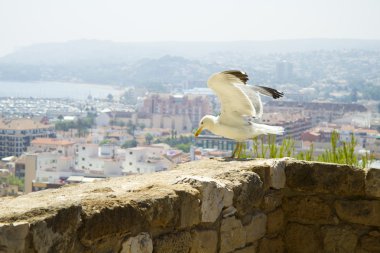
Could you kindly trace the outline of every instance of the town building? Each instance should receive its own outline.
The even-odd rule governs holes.
[[[153,93],[149,95],[145,98],[142,106],[138,111],[150,115],[156,115],[152,127],[174,128],[179,130],[179,132],[189,131],[193,128],[198,126],[200,120],[204,115],[212,113],[212,106],[207,95],[198,95],[190,94],[184,95],[162,94]],[[170,118],[168,120],[164,117]]]
[[[235,149],[236,144],[235,140],[228,139],[220,136],[215,135],[210,133],[206,133],[206,134],[199,135],[195,140],[195,145],[204,149],[213,149],[223,151],[231,151]]]
[[[0,119],[0,158],[11,156],[20,156],[24,152],[25,152],[33,139],[41,137],[55,137],[55,131],[53,125],[46,124],[30,119],[24,118],[19,119]]]
[[[292,138],[296,140],[300,140],[302,133],[311,128],[312,128],[312,121],[310,117],[306,116],[300,113],[276,112],[270,112],[263,114],[261,121],[261,123],[274,126],[280,126],[284,128],[284,135],[276,135],[276,139],[278,142],[283,140],[283,139],[288,137]]]
[[[165,147],[161,145],[152,145],[150,146],[144,146],[126,149],[125,161],[123,165],[123,174],[128,175],[128,174],[145,173],[149,173],[167,170],[173,167],[175,163],[165,154],[169,151],[169,147]]]
[[[292,80],[293,76],[293,64],[287,61],[284,60],[279,62],[276,65],[276,80],[281,83],[288,82]]]

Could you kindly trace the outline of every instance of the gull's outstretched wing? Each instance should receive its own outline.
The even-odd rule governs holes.
[[[239,125],[247,123],[247,118],[251,118],[256,116],[256,111],[255,107],[250,98],[250,93],[245,91],[245,89],[241,86],[244,86],[248,80],[247,74],[243,72],[235,70],[231,70],[214,74],[209,78],[208,83],[208,87],[212,89],[216,94],[220,100],[221,108],[221,113],[219,117],[220,123],[227,125]],[[252,92],[257,94],[253,89]],[[259,103],[261,104],[261,100]]]
[[[221,104],[221,113],[219,117],[220,122],[227,125],[246,124],[254,118],[256,119],[261,118],[263,111],[263,106],[261,101],[260,94],[273,97],[275,99],[282,97],[283,93],[268,87],[247,85],[248,75],[244,72],[237,70],[229,70],[212,75],[208,81],[208,87],[212,89],[215,92],[219,99]]]
[[[263,86],[251,86],[253,90],[254,90],[260,93],[261,94],[272,97],[275,99],[282,97],[284,94],[284,93],[272,88],[267,87]]]
[[[255,91],[254,87],[256,87],[257,86],[245,85],[235,85],[238,87],[247,95],[255,110],[255,114],[253,117],[256,119],[261,118],[261,117],[263,113],[263,107],[259,93]]]

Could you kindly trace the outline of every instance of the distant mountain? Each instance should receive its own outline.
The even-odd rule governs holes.
[[[308,39],[306,40],[250,41],[224,42],[175,42],[119,43],[107,41],[85,40],[60,43],[49,43],[35,45],[23,48],[13,53],[0,58],[0,80],[29,81],[69,81],[114,84],[124,84],[148,86],[153,86],[164,83],[189,83],[194,86],[201,80],[203,85],[209,74],[222,69],[231,68],[240,68],[255,74],[256,81],[268,81],[273,75],[271,68],[274,68],[277,56],[271,58],[270,62],[260,61],[260,57],[266,54],[308,52],[322,50],[368,50],[380,52],[380,40],[320,39]]]
[[[38,44],[23,48],[13,53],[0,58],[0,63],[15,63],[20,64],[47,65],[79,63],[96,61],[110,63],[130,63],[145,58],[158,58],[167,55],[173,55],[196,59],[206,56],[210,54],[223,52],[228,53],[257,54],[297,52],[319,50],[340,50],[359,49],[380,51],[380,40],[331,39],[302,39],[298,40],[251,41],[221,42],[152,42],[130,43],[121,43],[108,41],[88,40],[83,40],[60,43],[54,43]]]

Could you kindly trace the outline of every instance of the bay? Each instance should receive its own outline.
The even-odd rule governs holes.
[[[19,97],[50,98],[63,98],[82,99],[86,99],[90,95],[94,98],[106,98],[108,94],[112,94],[114,97],[120,95],[123,91],[123,89],[113,86],[108,85],[90,84],[79,83],[61,82],[20,82],[0,81],[0,97]]]

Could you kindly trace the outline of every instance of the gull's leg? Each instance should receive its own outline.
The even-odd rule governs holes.
[[[230,158],[234,158],[238,148],[239,142],[236,142],[236,145],[234,150]]]

